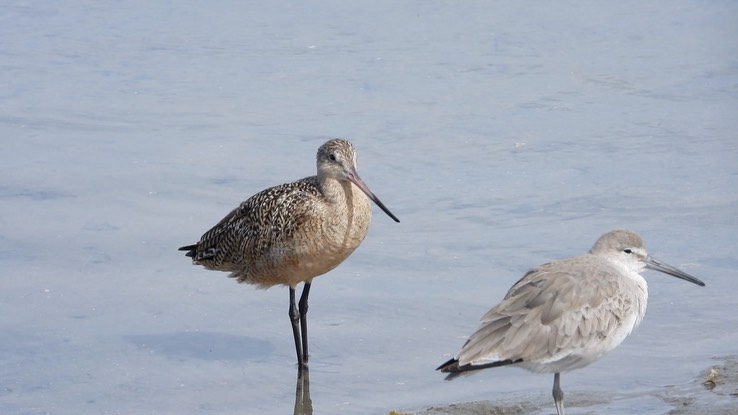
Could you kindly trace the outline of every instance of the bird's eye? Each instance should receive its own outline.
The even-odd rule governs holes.
[[[336,156],[334,154],[330,154],[329,157],[330,160],[332,161],[336,161]]]
[[[632,250],[628,248],[629,249],[625,249],[622,251],[628,254],[632,254]]]

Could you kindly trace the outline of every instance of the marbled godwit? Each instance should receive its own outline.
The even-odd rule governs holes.
[[[647,297],[647,283],[639,273],[645,269],[656,270],[704,286],[702,281],[678,269],[659,261],[648,255],[641,238],[633,232],[626,230],[615,230],[601,236],[588,254],[545,264],[530,271],[510,289],[502,301],[483,316],[478,330],[470,337],[456,356],[439,367],[442,372],[451,372],[446,379],[450,380],[467,371],[513,364],[537,373],[554,373],[553,395],[558,415],[564,415],[563,394],[559,383],[560,373],[584,367],[598,359],[620,344],[641,321],[646,311]]]
[[[265,289],[275,285],[289,286],[290,305],[289,310],[299,367],[305,366],[308,359],[307,313],[309,292],[313,278],[328,272],[345,260],[360,244],[366,235],[371,217],[370,199],[395,221],[400,222],[370,190],[357,173],[357,157],[353,144],[342,139],[332,139],[320,146],[317,153],[317,175],[264,190],[246,200],[202,236],[198,243],[178,248],[192,258],[194,263],[207,269],[229,272],[238,282],[254,284]],[[304,286],[299,302],[299,311],[295,303],[295,287],[302,282]]]

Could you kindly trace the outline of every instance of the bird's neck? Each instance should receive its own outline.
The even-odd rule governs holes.
[[[346,199],[348,194],[351,192],[351,183],[347,181],[341,181],[331,178],[319,178],[320,182],[320,188],[324,198],[331,204],[340,203]]]
[[[371,209],[369,199],[359,188],[348,181],[340,181],[333,179],[327,179],[321,185],[321,190],[326,203],[323,213],[326,217],[325,226],[332,229],[330,234],[334,235],[334,240],[342,249],[349,248],[349,253],[359,245],[366,235],[371,217]]]
[[[632,307],[635,307],[636,311],[635,317],[632,328],[638,327],[646,312],[648,296],[648,290],[647,281],[640,275],[639,270],[635,270],[628,267],[615,261],[610,261],[613,265],[622,271],[622,273],[627,280],[635,289],[626,291],[633,294],[630,299]]]
[[[367,199],[363,192],[349,181],[342,181],[331,178],[319,178],[321,192],[327,201],[332,204],[342,204],[351,203],[356,200]]]

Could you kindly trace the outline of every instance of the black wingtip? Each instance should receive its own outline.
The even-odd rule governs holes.
[[[467,372],[471,372],[483,369],[508,365],[521,362],[523,360],[521,359],[514,361],[510,360],[498,361],[480,365],[467,364],[462,366],[459,365],[459,361],[455,358],[453,358],[441,365],[436,369],[449,374],[443,379],[449,381]]]
[[[458,368],[458,360],[454,358],[452,358],[435,369],[438,371],[445,372],[450,372],[454,370],[454,368]]]
[[[459,362],[456,358],[452,358],[435,369],[444,373],[450,373],[443,380],[449,381],[459,376],[463,373],[463,370],[459,370]]]
[[[196,252],[197,244],[196,244],[185,246],[178,248],[178,251],[188,251],[185,255],[185,256],[190,257],[194,257]]]

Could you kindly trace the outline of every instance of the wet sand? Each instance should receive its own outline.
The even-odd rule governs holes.
[[[636,400],[640,398],[657,399],[673,409],[665,411],[664,415],[738,415],[738,356],[718,357],[714,365],[706,369],[687,385],[681,386],[666,386],[660,391],[646,393],[641,397],[629,395],[628,400]],[[547,394],[541,393],[531,397],[518,397],[517,401],[508,397],[501,401],[479,401],[463,403],[454,403],[443,406],[435,406],[415,411],[390,411],[389,415],[520,415],[549,410],[555,412],[552,398]],[[617,404],[614,397],[610,394],[604,393],[572,391],[566,394],[566,408],[577,408],[579,413],[600,413],[596,406],[606,404]],[[632,407],[632,411],[637,411],[637,407]]]

